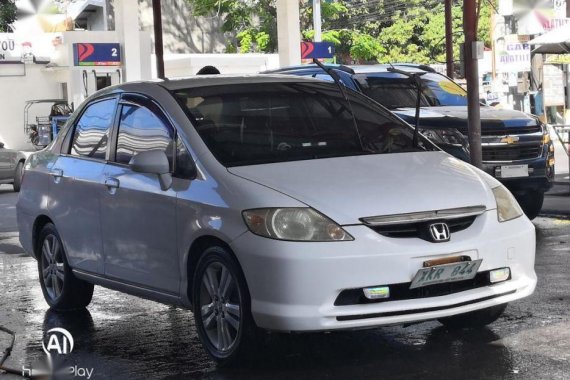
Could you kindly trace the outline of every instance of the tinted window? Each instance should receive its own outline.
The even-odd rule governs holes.
[[[397,73],[372,73],[374,74],[357,75],[356,78],[365,94],[390,109],[416,107],[417,91],[415,84],[409,78]],[[435,106],[467,106],[467,101],[466,92],[461,87],[444,76],[436,73],[428,73],[422,76],[422,90],[421,105],[426,107]]]
[[[198,132],[214,156],[224,165],[232,166],[355,155],[404,152],[420,150],[412,144],[413,130],[367,99],[348,90],[356,120],[355,126],[348,104],[343,98],[335,85],[326,83],[269,83],[252,85],[232,85],[179,91],[175,95],[186,108]]]
[[[71,150],[71,154],[75,155],[101,159],[105,159],[109,136],[110,129],[113,123],[115,113],[116,99],[108,99],[91,104],[87,107],[77,123],[74,132]]]
[[[173,138],[174,134],[172,129],[164,124],[161,119],[147,108],[135,105],[130,104],[122,106],[117,142],[116,157],[116,162],[124,164],[128,164],[131,158],[136,154],[143,151],[156,150],[161,150],[165,152],[172,166],[172,158],[174,149]]]

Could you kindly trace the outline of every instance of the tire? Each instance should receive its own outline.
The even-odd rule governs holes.
[[[15,192],[19,192],[21,188],[22,179],[24,171],[24,163],[20,161],[17,165],[15,172],[14,180],[13,184],[13,188]]]
[[[438,321],[447,327],[452,328],[476,328],[485,326],[494,322],[499,318],[506,308],[508,304],[503,304],[471,312],[438,319]]]
[[[216,361],[218,365],[223,367],[232,366],[243,360],[247,359],[255,351],[258,332],[251,314],[251,305],[249,293],[242,271],[237,261],[227,249],[219,246],[213,246],[206,249],[202,254],[196,266],[193,278],[192,295],[195,322],[199,337],[208,354]]]
[[[516,196],[517,200],[525,214],[531,220],[537,217],[541,211],[544,199],[544,192],[540,191],[527,191]]]
[[[75,310],[85,308],[91,301],[94,288],[93,284],[86,282],[75,277],[72,272],[67,260],[61,239],[54,225],[49,223],[44,226],[39,235],[37,251],[39,279],[44,297],[49,306],[55,310],[62,311]]]

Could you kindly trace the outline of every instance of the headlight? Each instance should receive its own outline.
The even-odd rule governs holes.
[[[523,212],[518,203],[511,193],[507,188],[502,185],[495,187],[492,190],[496,200],[498,217],[499,222],[503,222],[517,218],[521,216]]]
[[[261,236],[280,240],[301,241],[341,241],[354,240],[352,236],[345,231],[337,224],[315,210],[310,208],[270,208],[266,209],[256,209],[243,211],[243,216],[246,224],[251,232]]]
[[[420,131],[423,135],[429,139],[437,145],[445,144],[449,145],[466,147],[468,145],[468,141],[466,137],[460,132],[454,128],[444,128],[440,129],[421,129]]]

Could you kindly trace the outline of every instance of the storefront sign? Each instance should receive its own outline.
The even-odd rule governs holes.
[[[21,49],[20,44],[17,43],[12,33],[0,33],[0,62],[17,62],[21,61]]]
[[[545,106],[557,106],[565,104],[564,80],[563,72],[558,66],[552,65],[543,65],[543,81],[544,103]]]
[[[121,63],[121,52],[119,43],[73,43],[74,61],[75,66],[119,66]]]
[[[500,72],[525,72],[531,70],[531,51],[530,47],[527,43],[517,42],[511,42],[503,38],[496,41],[497,59],[496,58],[497,66],[497,70]]]
[[[548,54],[547,56],[546,54],[546,58],[545,62],[551,64],[570,64],[570,54]]]

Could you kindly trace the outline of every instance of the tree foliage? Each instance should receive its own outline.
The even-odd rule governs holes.
[[[334,0],[322,2],[322,40],[334,43],[339,61],[347,63],[356,62],[407,62],[428,63],[443,62],[445,58],[445,34],[444,3],[438,0]],[[223,29],[230,42],[227,47],[227,52],[275,52],[277,48],[277,36],[275,0],[187,0],[193,7],[196,15],[223,18]],[[454,38],[454,57],[459,58],[459,46],[464,40],[462,24],[463,14],[463,0],[454,0],[452,11]],[[490,18],[492,9],[489,3],[498,0],[481,0],[478,34],[479,39],[490,47]],[[313,39],[312,20],[312,4],[310,0],[301,0],[300,21],[303,38],[309,40]]]
[[[0,0],[0,32],[9,32],[11,24],[16,20],[17,12],[17,8],[14,0]]]

